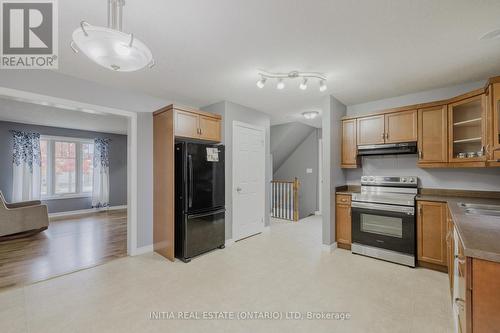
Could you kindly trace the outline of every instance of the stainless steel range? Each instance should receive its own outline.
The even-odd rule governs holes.
[[[413,267],[416,265],[416,232],[415,209],[415,198],[418,191],[418,178],[413,176],[407,177],[363,176],[361,180],[361,193],[352,194],[352,252],[393,262]]]

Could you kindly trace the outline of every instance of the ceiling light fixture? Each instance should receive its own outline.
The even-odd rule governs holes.
[[[307,78],[303,78],[305,79],[300,83],[299,88],[302,90],[306,90],[307,88],[307,84],[308,80]]]
[[[285,82],[284,84],[283,79],[279,79],[276,88],[277,86],[277,89],[281,90],[285,88]]]
[[[80,26],[74,31],[72,36],[71,47],[75,53],[82,52],[93,61],[101,66],[115,71],[128,72],[139,70],[147,66],[151,68],[156,64],[149,48],[132,34],[122,33],[122,21],[124,0],[108,0],[108,23],[107,27],[93,26],[85,21],[81,21]]]
[[[262,77],[258,82],[257,80],[257,84],[256,82],[257,87],[261,89],[264,88],[265,84],[267,80],[265,77]]]
[[[305,119],[310,120],[315,119],[319,114],[319,112],[315,111],[306,111],[308,112],[303,112],[302,114]]]
[[[284,89],[285,85],[285,79],[303,79],[298,87],[302,90],[306,90],[308,86],[308,82],[311,78],[319,81],[319,89],[322,93],[327,90],[326,82],[327,80],[325,74],[316,72],[306,72],[292,71],[288,73],[276,73],[260,70],[258,74],[262,77],[257,83],[258,88],[263,88],[265,83],[267,79],[277,79],[278,81],[277,86],[276,84],[277,89]]]

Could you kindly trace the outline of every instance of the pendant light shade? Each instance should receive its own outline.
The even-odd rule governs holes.
[[[121,31],[121,19],[123,2],[119,0],[109,0],[109,5],[110,9],[108,21],[109,27],[105,27],[93,26],[83,20],[79,27],[73,33],[71,46],[76,53],[80,51],[97,64],[101,66],[115,71],[128,72],[139,70],[147,66],[152,67],[155,63],[151,52],[147,46],[139,40],[132,34],[128,34]]]

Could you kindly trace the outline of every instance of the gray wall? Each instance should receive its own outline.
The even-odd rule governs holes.
[[[119,206],[127,204],[127,136],[123,135],[69,129],[54,127],[31,125],[9,122],[0,121],[0,189],[6,197],[7,201],[11,201],[13,180],[12,159],[12,150],[13,140],[12,135],[8,130],[16,130],[37,132],[43,135],[48,135],[81,138],[89,138],[106,137],[111,139],[109,156],[110,162],[110,202],[111,206]],[[43,201],[47,205],[50,213],[87,209],[91,208],[91,198],[72,198]]]
[[[173,99],[162,99],[131,91],[120,90],[113,87],[61,74],[54,71],[2,71],[0,78],[0,86],[35,93],[107,107],[139,113],[138,122],[138,188],[137,192],[138,204],[136,213],[137,223],[137,246],[142,247],[151,245],[153,241],[152,232],[153,221],[151,211],[153,202],[146,199],[152,197],[153,190],[152,169],[152,163],[153,157],[151,149],[152,135],[152,130],[147,118],[142,118],[142,113],[150,113],[172,103]]]
[[[294,150],[273,175],[273,179],[284,180],[293,180],[296,176],[300,182],[299,195],[299,217],[302,218],[312,215],[318,210],[318,183],[319,133],[319,129],[313,129],[313,132]],[[307,173],[306,169],[311,169],[313,173]]]
[[[500,171],[496,169],[450,169],[421,169],[416,166],[417,160],[417,156],[384,156],[364,157],[362,161],[362,169],[350,169],[345,171],[347,184],[360,184],[360,178],[363,174],[388,175],[410,175],[419,177],[421,187],[430,188],[462,189],[479,190],[491,190],[498,191],[500,184]],[[450,98],[473,90],[484,86],[485,81],[479,81],[432,90],[386,99],[379,100],[361,104],[348,106],[347,111],[347,115],[361,115],[389,108],[439,100]]]
[[[273,161],[273,172],[276,172],[290,155],[316,128],[297,122],[289,123],[271,126],[270,133],[270,149]]]
[[[418,92],[400,96],[378,100],[347,106],[347,116],[353,116],[360,115],[396,107],[436,101],[451,98],[485,86],[486,81],[477,81],[430,90]]]
[[[322,195],[322,241],[324,245],[332,245],[335,241],[335,186],[344,185],[346,180],[344,172],[340,167],[341,149],[341,119],[346,113],[346,106],[332,96],[326,96],[322,103],[322,125],[323,151],[322,170],[323,174]]]
[[[262,112],[234,103],[224,101],[201,108],[206,111],[222,115],[223,119],[223,142],[226,147],[226,167],[225,171],[226,189],[226,239],[230,239],[233,237],[232,232],[232,196],[233,192],[232,173],[232,153],[233,121],[239,121],[261,127],[265,129],[265,134],[266,172],[266,182],[267,186],[265,202],[265,226],[269,225],[270,221],[269,185],[272,177],[270,150],[270,116]]]
[[[137,230],[138,246],[145,246],[153,243],[153,182],[153,117],[152,113],[144,113],[138,113],[138,150],[137,154],[138,162],[137,168],[138,173],[137,186],[138,197],[137,198],[138,202],[137,213],[139,226]]]

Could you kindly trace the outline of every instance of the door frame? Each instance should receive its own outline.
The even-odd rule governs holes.
[[[263,232],[265,227],[266,205],[266,161],[266,154],[265,143],[266,139],[265,134],[265,128],[258,126],[239,121],[233,120],[232,127],[232,161],[231,165],[232,171],[231,191],[232,199],[232,240],[237,241],[244,238],[240,238],[238,231],[237,223],[235,223],[236,201],[234,199],[236,190],[235,181],[235,168],[236,144],[235,146],[236,127],[244,127],[259,131],[261,132],[264,141],[262,153],[263,165],[263,172],[262,193],[262,203],[263,207],[262,216],[263,222],[261,230],[258,232]]]
[[[138,221],[138,195],[137,191],[138,181],[138,161],[137,157],[138,151],[138,117],[137,113],[120,109],[82,102],[74,100],[56,97],[45,94],[41,94],[15,89],[0,87],[0,94],[5,98],[19,100],[29,103],[37,104],[37,101],[43,101],[49,103],[49,105],[57,105],[59,109],[64,109],[70,112],[80,111],[81,109],[92,110],[104,114],[108,114],[126,117],[128,119],[127,142],[127,242],[127,255],[133,256],[153,251],[151,246],[138,247],[137,237]]]

